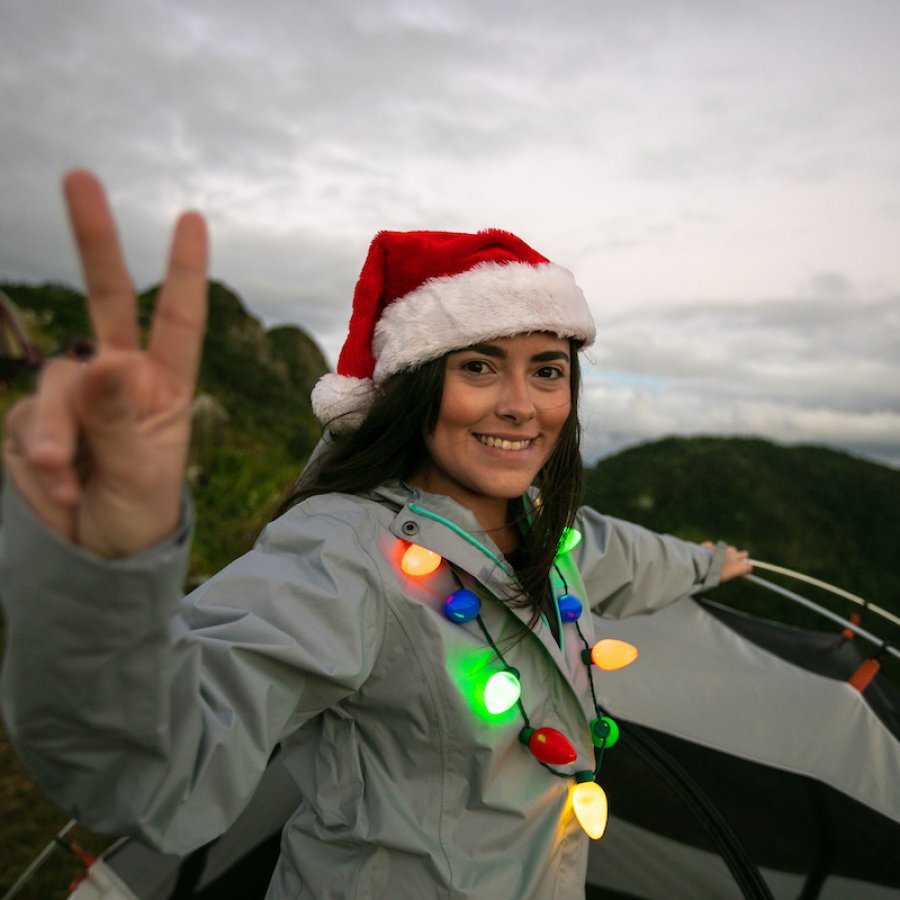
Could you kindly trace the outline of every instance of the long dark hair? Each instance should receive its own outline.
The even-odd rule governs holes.
[[[423,436],[434,432],[440,412],[446,357],[440,357],[413,370],[397,373],[384,382],[362,424],[348,433],[335,435],[281,506],[279,514],[310,497],[331,492],[362,494],[389,480],[406,480],[416,472],[427,454]],[[535,625],[543,609],[548,588],[548,574],[554,562],[563,532],[573,521],[581,496],[583,466],[580,451],[581,430],[577,409],[581,383],[576,341],[570,341],[570,372],[571,408],[553,453],[537,475],[534,483],[541,493],[538,507],[527,497],[508,501],[508,522],[518,527],[521,543],[509,561],[513,564],[523,592],[509,604],[533,609],[529,628]]]

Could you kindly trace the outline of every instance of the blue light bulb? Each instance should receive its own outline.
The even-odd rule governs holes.
[[[480,601],[474,593],[465,589],[460,589],[451,594],[444,602],[444,613],[449,620],[458,624],[462,624],[475,619],[480,610]]]
[[[557,601],[561,619],[565,622],[573,622],[578,620],[582,614],[583,608],[581,601],[575,596],[571,594],[563,594]]]

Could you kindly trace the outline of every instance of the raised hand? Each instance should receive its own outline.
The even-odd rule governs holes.
[[[753,567],[750,558],[749,551],[739,549],[733,546],[728,545],[720,573],[720,581],[725,582],[737,577],[741,577],[752,573]],[[711,551],[715,549],[715,542],[705,541],[700,545]]]
[[[204,219],[195,212],[184,213],[175,225],[166,277],[159,294],[146,349],[141,349],[135,294],[121,252],[115,225],[99,181],[89,172],[75,171],[65,177],[64,190],[87,290],[89,311],[97,344],[96,354],[86,362],[69,359],[52,360],[42,371],[35,395],[17,404],[7,415],[3,455],[7,473],[43,522],[60,535],[103,557],[122,557],[147,548],[170,534],[178,525],[190,428],[191,406],[206,319],[207,240]]]

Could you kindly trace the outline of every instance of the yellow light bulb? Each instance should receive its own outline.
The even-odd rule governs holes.
[[[590,838],[596,840],[602,837],[606,828],[608,817],[608,804],[606,795],[602,788],[595,781],[585,781],[575,785],[572,794],[573,808],[577,819],[582,828]]]
[[[622,640],[609,638],[598,641],[591,650],[591,659],[601,670],[612,671],[627,666],[637,658],[638,652],[636,647]]]
[[[404,553],[400,564],[403,572],[408,575],[415,576],[423,576],[433,573],[440,565],[443,559],[440,555],[417,544],[411,544]]]

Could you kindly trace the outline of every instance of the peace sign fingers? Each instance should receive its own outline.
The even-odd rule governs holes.
[[[64,189],[84,274],[91,318],[100,349],[138,350],[139,346],[136,302],[132,283],[123,258],[116,227],[101,184],[91,172],[77,170],[68,174],[64,181]],[[182,215],[177,223],[172,242],[167,273],[154,312],[149,349],[150,358],[168,369],[187,390],[192,389],[198,367],[206,316],[206,285],[208,258],[208,245],[205,222],[198,213],[189,212]]]
[[[64,189],[87,290],[89,312],[98,346],[98,354],[84,364],[69,360],[54,361],[43,373],[34,396],[10,419],[13,438],[5,453],[9,473],[31,505],[49,527],[101,556],[125,556],[153,545],[177,527],[190,434],[192,396],[198,368],[206,315],[207,236],[202,216],[189,212],[179,218],[174,232],[166,277],[158,298],[147,349],[142,350],[136,299],[120,246],[117,230],[100,182],[91,172],[73,171],[64,179]]]

